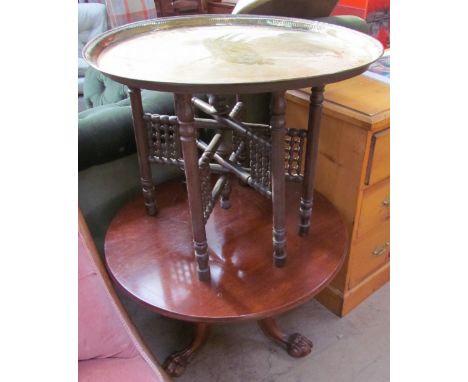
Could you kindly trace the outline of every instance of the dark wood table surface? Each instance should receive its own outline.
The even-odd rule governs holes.
[[[182,361],[178,352],[166,362],[166,370],[173,376],[181,375],[188,361],[187,350],[191,356],[206,339],[209,323],[228,323],[246,320],[259,320],[260,325],[267,335],[279,330],[269,318],[291,309],[309,300],[325,286],[339,270],[346,253],[347,233],[342,219],[334,206],[320,194],[315,193],[314,214],[309,235],[302,237],[297,234],[297,213],[302,185],[287,181],[286,193],[287,207],[286,227],[291,233],[288,237],[290,252],[287,266],[280,268],[274,266],[271,256],[271,201],[248,187],[242,186],[236,181],[232,182],[231,209],[225,210],[216,205],[206,226],[210,255],[211,278],[209,282],[199,281],[193,254],[190,219],[185,182],[176,180],[157,187],[157,198],[161,208],[157,217],[148,216],[141,196],[120,210],[111,223],[105,238],[105,254],[108,270],[118,285],[133,298],[155,312],[169,317],[197,323],[197,334],[193,344],[182,352]],[[276,336],[284,339],[283,343],[287,346],[292,336],[282,333]],[[264,329],[267,324],[273,324],[272,330]],[[295,356],[306,355],[300,350]]]

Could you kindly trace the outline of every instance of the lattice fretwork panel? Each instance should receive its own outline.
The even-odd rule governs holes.
[[[307,133],[305,130],[299,129],[293,129],[287,129],[285,140],[285,171],[287,179],[292,180],[299,181],[303,181],[303,164],[305,149],[305,145]]]
[[[180,165],[182,162],[181,148],[179,134],[179,125],[176,116],[172,116],[152,114],[145,114],[144,119],[147,125],[147,129],[149,137],[150,160],[160,163],[164,163]]]
[[[254,140],[249,140],[249,155],[251,175],[253,181],[263,189],[271,191],[271,175],[270,152],[270,148],[258,141]],[[271,141],[271,135],[269,129],[255,129],[255,134],[267,140]]]

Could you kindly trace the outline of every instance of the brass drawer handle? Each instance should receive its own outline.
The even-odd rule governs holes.
[[[377,256],[379,256],[385,253],[387,248],[388,248],[390,244],[391,243],[387,242],[386,243],[374,249],[374,252],[373,250],[372,255]]]
[[[390,207],[390,200],[391,199],[387,198],[383,200],[382,205],[385,207]]]

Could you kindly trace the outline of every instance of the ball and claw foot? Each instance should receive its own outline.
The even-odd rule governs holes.
[[[175,352],[170,355],[166,360],[163,365],[163,367],[168,375],[172,377],[178,377],[182,375],[185,371],[188,365],[191,361],[196,353],[207,341],[210,329],[210,325],[205,323],[195,323],[195,333],[194,338],[191,344],[186,348],[180,351]]]
[[[273,339],[281,344],[286,347],[288,354],[293,357],[298,358],[303,357],[311,353],[313,345],[309,339],[298,333],[296,333],[289,335],[282,331],[279,327],[274,319],[270,317],[262,320],[258,321],[259,326],[265,335]]]
[[[311,353],[313,345],[311,341],[305,337],[298,333],[295,333],[289,336],[288,342],[287,349],[289,355],[293,357],[298,358],[303,357]]]
[[[167,358],[163,365],[163,367],[167,374],[171,377],[180,377],[185,371],[191,359],[191,354],[187,354],[187,351],[181,351],[172,354]]]

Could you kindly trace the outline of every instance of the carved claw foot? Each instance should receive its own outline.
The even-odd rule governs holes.
[[[311,353],[313,345],[311,341],[305,337],[298,333],[293,333],[295,334],[290,335],[288,342],[287,349],[289,355],[293,357],[298,358],[303,357]]]
[[[163,365],[163,367],[167,374],[171,377],[179,377],[185,372],[186,368],[189,363],[191,359],[191,353],[189,354],[186,349],[183,351],[177,352],[170,355],[166,360]]]
[[[182,375],[193,358],[197,350],[201,348],[206,342],[209,334],[210,326],[205,323],[195,323],[195,335],[193,340],[191,344],[186,348],[180,351],[178,351],[170,355],[166,360],[163,365],[163,367],[169,376],[174,377],[178,377]]]
[[[298,358],[303,357],[311,353],[313,345],[311,341],[302,335],[298,333],[296,333],[289,335],[283,332],[278,326],[276,322],[273,318],[268,318],[257,322],[265,335],[284,345],[289,355],[293,357]]]

